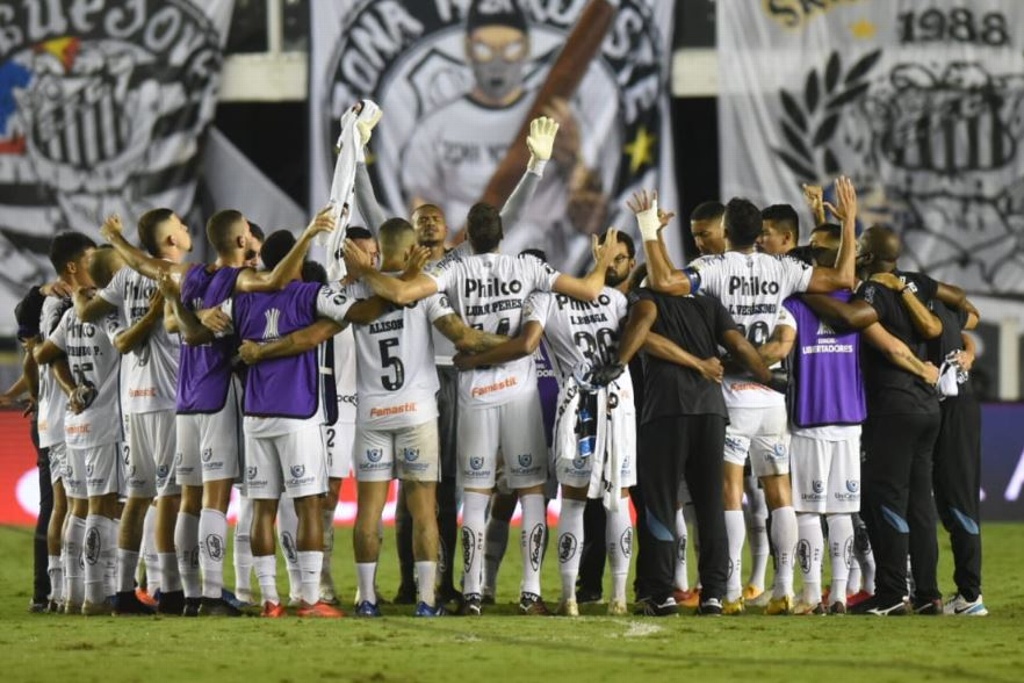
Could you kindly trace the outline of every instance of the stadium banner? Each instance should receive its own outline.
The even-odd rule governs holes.
[[[193,206],[205,133],[214,116],[224,45],[234,0],[110,0],[103,2],[58,2],[50,0],[23,0],[0,5],[0,310],[11,310],[28,284],[40,283],[53,272],[46,258],[50,237],[62,230],[79,230],[98,237],[98,229],[107,214],[117,212],[131,225],[144,210],[167,205],[186,215]],[[0,323],[0,332],[13,332],[14,320],[6,316]]]
[[[341,114],[361,98],[373,99],[385,113],[370,142],[369,168],[378,199],[389,215],[408,216],[411,206],[426,201],[444,208],[452,237],[462,227],[469,207],[483,197],[500,206],[525,168],[525,157],[513,158],[526,147],[523,126],[540,94],[565,114],[554,155],[533,202],[518,222],[507,229],[503,251],[514,254],[528,247],[544,249],[553,265],[570,273],[586,269],[591,258],[590,235],[614,224],[636,235],[635,220],[623,204],[632,191],[642,188],[659,189],[664,207],[677,207],[668,85],[674,0],[340,0],[311,3],[310,110],[310,208],[325,205],[336,157],[334,150]],[[682,257],[681,234],[667,236],[674,256]],[[363,220],[354,213],[353,225]]]
[[[962,286],[972,293],[1024,294],[1024,173],[1024,3],[1014,0],[836,0],[821,3],[792,0],[717,0],[721,182],[723,197],[745,196],[759,204],[784,203],[802,206],[801,183],[827,184],[839,173],[851,176],[857,185],[862,223],[886,222],[901,232],[904,242],[903,266]]]

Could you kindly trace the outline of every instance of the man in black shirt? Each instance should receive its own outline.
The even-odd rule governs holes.
[[[641,608],[644,614],[660,616],[678,612],[672,593],[676,546],[674,523],[679,485],[684,476],[694,504],[701,546],[698,565],[702,590],[699,614],[721,615],[729,562],[722,493],[724,440],[727,414],[721,388],[721,365],[717,358],[719,344],[729,350],[761,383],[771,383],[771,375],[756,352],[739,331],[725,307],[714,297],[678,297],[641,289],[633,305],[619,350],[618,364],[602,370],[613,376],[643,347],[644,351],[644,395],[638,453],[638,475],[646,505],[646,526],[652,537],[646,582],[651,598]],[[648,340],[649,330],[666,339]]]

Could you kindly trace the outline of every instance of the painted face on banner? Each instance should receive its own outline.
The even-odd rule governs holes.
[[[529,53],[529,45],[528,36],[523,32],[511,27],[495,25],[477,28],[466,38],[467,60],[471,64],[477,88],[489,101],[504,101],[522,89],[524,82],[524,66]]]

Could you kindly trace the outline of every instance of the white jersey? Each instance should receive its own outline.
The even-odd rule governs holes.
[[[444,293],[437,293],[406,307],[394,307],[369,325],[358,325],[354,327],[357,353],[358,419],[360,426],[374,430],[394,429],[418,425],[438,417],[436,397],[439,386],[430,331],[435,320],[454,314]],[[350,294],[357,300],[371,298],[372,291],[361,282],[349,287]]]
[[[689,266],[700,275],[699,291],[715,296],[727,308],[740,330],[755,347],[761,346],[771,337],[784,309],[782,302],[792,294],[807,291],[812,275],[812,267],[789,256],[777,256],[756,252],[747,254],[732,251],[719,255],[700,257]],[[751,408],[774,407],[785,404],[785,396],[747,377],[725,376],[723,383],[723,392],[727,407]]]
[[[452,307],[469,326],[486,332],[511,336],[517,335],[521,327],[523,302],[534,291],[550,291],[559,273],[537,259],[530,257],[522,258],[501,254],[464,255],[456,250],[427,273],[435,280],[439,291],[447,294]],[[459,374],[460,405],[470,407],[486,407],[503,404],[528,390],[536,390],[536,373],[533,359],[529,357],[486,368],[479,368]]]
[[[125,374],[122,408],[126,414],[138,414],[175,409],[180,343],[179,334],[169,335],[161,321],[154,325],[146,340],[124,356]],[[127,267],[122,267],[113,277],[108,286],[97,294],[105,300],[118,308],[121,324],[125,330],[137,323],[148,313],[150,299],[158,287],[154,281]]]
[[[357,379],[356,346],[353,327],[347,326],[333,338],[334,371],[338,406],[338,422],[345,424],[355,424],[357,420],[357,408],[358,404]]]
[[[627,316],[628,304],[625,296],[616,289],[605,287],[595,302],[581,301],[561,294],[546,292],[535,292],[529,296],[524,306],[524,322],[537,321],[544,329],[544,334],[561,386],[572,376],[574,369],[585,362],[595,368],[613,361],[617,356],[619,333],[623,319]]]
[[[66,397],[60,387],[49,365],[39,366],[39,381],[37,409],[37,424],[40,448],[46,448],[64,442],[64,418],[66,406]],[[44,342],[49,338],[57,327],[63,314],[72,305],[69,299],[47,297],[42,306],[40,320],[40,335]]]
[[[431,327],[431,332],[434,349],[436,365],[445,365],[449,366],[453,365],[453,358],[457,352],[454,343],[435,328]],[[428,272],[437,266],[440,261],[433,261],[427,263],[426,270]],[[466,248],[459,248],[460,252],[465,252],[468,246],[468,242],[461,243],[467,246]]]
[[[97,323],[82,323],[73,308],[64,314],[50,339],[55,345],[66,353],[73,378],[77,387],[90,389],[84,410],[77,414],[67,412],[64,420],[65,440],[69,448],[89,448],[121,441],[121,421],[119,398],[120,355],[113,346],[112,337],[117,325],[117,314],[112,314]]]

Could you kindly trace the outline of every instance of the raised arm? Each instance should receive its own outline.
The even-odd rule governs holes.
[[[918,377],[930,385],[936,384],[939,377],[938,370],[933,364],[921,360],[900,340],[892,335],[880,324],[876,323],[868,327],[862,331],[862,337],[866,342],[879,351],[894,365],[907,372]]]
[[[606,273],[614,258],[613,248],[617,243],[617,231],[609,228],[603,244],[599,244],[597,235],[592,236],[592,247],[597,258],[595,265],[585,277],[580,278],[560,273],[551,287],[555,291],[582,301],[592,301],[598,297],[604,287]]]
[[[824,224],[826,219],[823,196],[823,187],[816,185],[803,184],[802,186],[804,197],[812,214],[816,226],[820,226]]]
[[[904,284],[897,276],[891,273],[877,273],[870,279],[898,293],[902,305],[908,314],[916,331],[926,339],[934,339],[942,334],[942,324],[940,319],[931,312],[917,296],[909,285]]]
[[[129,243],[123,236],[123,227],[119,216],[114,214],[108,217],[100,229],[101,234],[123,258],[128,266],[134,270],[154,280],[158,279],[165,273],[176,273],[183,274],[188,268],[188,264],[181,264],[153,257]]]
[[[270,271],[256,271],[248,268],[240,272],[235,285],[235,292],[258,292],[279,291],[292,281],[301,278],[301,269],[307,253],[315,237],[319,234],[333,230],[335,226],[332,210],[329,206],[318,213],[283,259]]]
[[[341,331],[345,326],[332,320],[321,318],[303,329],[294,331],[285,337],[266,343],[259,343],[247,340],[243,341],[240,347],[239,352],[242,359],[246,364],[252,365],[265,360],[299,355],[315,348]]]
[[[363,280],[377,296],[399,305],[407,305],[437,292],[437,285],[433,278],[421,273],[408,279],[391,277],[382,274],[373,267],[368,254],[351,240],[345,240],[344,246],[346,267],[351,275]]]
[[[164,312],[164,298],[158,288],[150,298],[149,307],[145,315],[134,324],[128,327],[114,338],[114,344],[120,354],[124,354],[134,350],[146,341],[156,326],[162,323]]]
[[[365,163],[357,163],[356,168],[354,187],[354,195],[356,207],[367,223],[367,227],[375,236],[380,226],[387,220],[387,216],[379,204],[375,196],[371,180]]]
[[[839,177],[835,182],[838,207],[828,206],[841,222],[842,228],[842,235],[835,266],[831,268],[818,266],[814,267],[807,292],[825,293],[842,289],[853,289],[855,282],[856,232],[857,198],[855,188],[849,178]]]
[[[463,352],[455,357],[454,362],[458,369],[467,370],[484,366],[496,365],[516,360],[533,354],[539,346],[543,332],[541,324],[535,321],[528,321],[522,328],[518,336],[511,338],[481,332],[468,327],[457,315],[449,315],[435,321],[435,326]],[[461,329],[453,335],[449,332],[454,332],[461,322]],[[475,333],[476,339],[472,338],[468,333]]]
[[[658,292],[675,295],[687,295],[694,289],[690,274],[675,268],[662,241],[661,230],[667,223],[667,214],[659,213],[656,193],[645,191],[636,192],[626,204],[635,214],[643,241],[643,245],[648,266],[648,286]]]

